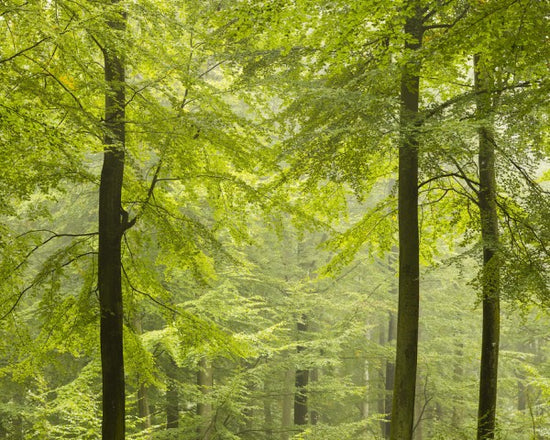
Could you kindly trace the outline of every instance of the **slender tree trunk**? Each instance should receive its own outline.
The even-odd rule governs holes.
[[[148,399],[148,393],[146,385],[142,382],[139,373],[137,379],[138,384],[137,397],[137,403],[138,417],[140,421],[139,426],[141,430],[149,430],[151,427],[151,421],[149,404]],[[141,335],[143,331],[142,328],[141,316],[137,313],[133,317],[134,330],[137,335]]]
[[[418,145],[417,134],[418,114],[420,94],[419,90],[420,68],[419,62],[409,59],[402,68],[401,79],[401,107],[400,116],[401,144],[399,150],[399,193],[398,197],[399,237],[399,285],[398,316],[396,350],[395,383],[393,394],[391,428],[390,440],[411,440],[413,431],[418,339],[419,296],[419,242],[418,219]],[[419,52],[423,33],[422,12],[417,0],[408,3],[415,7],[415,15],[406,19],[404,31],[415,40],[409,40],[405,45],[405,50],[414,54]]]
[[[12,436],[8,437],[14,440],[23,440],[24,436],[24,429],[23,416],[19,413],[14,415],[12,421]],[[21,392],[14,396],[14,401],[18,408],[22,409],[24,405],[24,398],[23,387],[19,387]]]
[[[386,362],[385,375],[385,387],[384,408],[385,419],[382,423],[383,438],[388,439],[390,438],[391,417],[395,373],[395,363],[389,360]],[[396,319],[394,314],[391,310],[389,314],[388,331],[387,342],[390,343],[395,340],[396,330]]]
[[[457,384],[463,380],[464,374],[463,362],[464,354],[464,344],[460,342],[456,350],[456,360],[454,370],[454,377]],[[460,408],[457,402],[453,403],[452,416],[452,425],[457,428],[461,425],[462,419],[462,408]]]
[[[138,390],[137,394],[138,402],[138,416],[141,421],[141,430],[147,430],[151,428],[151,421],[149,403],[147,389],[144,384],[140,384]]]
[[[479,203],[481,223],[481,231],[483,251],[482,292],[483,322],[478,417],[477,440],[493,439],[495,435],[495,421],[497,389],[499,342],[500,327],[499,280],[498,246],[499,242],[498,219],[496,205],[495,158],[493,133],[491,124],[486,122],[485,118],[490,118],[491,104],[491,82],[484,68],[480,67],[480,59],[477,54],[474,58],[474,72],[478,114],[482,120],[478,131],[479,143]]]
[[[273,435],[273,419],[272,404],[272,400],[269,396],[269,390],[268,386],[264,382],[264,388],[263,388],[265,396],[263,400],[264,423],[264,427],[266,434],[267,438],[270,439],[274,438]]]
[[[200,417],[199,440],[210,440],[212,428],[211,425],[212,405],[207,402],[213,386],[213,370],[212,366],[207,359],[203,357],[199,362],[199,369],[197,375],[197,383],[202,397],[197,406],[197,415]]]
[[[103,405],[102,440],[123,440],[125,433],[125,392],[123,346],[123,313],[121,275],[121,240],[124,229],[121,214],[121,195],[124,169],[125,127],[125,79],[124,64],[119,50],[109,41],[103,49],[104,56],[106,89],[105,98],[105,150],[99,190],[99,237],[98,284],[101,316],[100,321],[100,333],[103,391]],[[125,28],[125,17],[121,10],[108,24],[111,30],[122,35]]]
[[[378,371],[379,389],[378,397],[376,405],[377,410],[378,414],[385,417],[386,412],[385,411],[385,363],[383,359],[380,367]],[[379,332],[378,334],[379,338],[378,342],[381,347],[384,347],[386,343],[386,339],[387,335],[386,330],[386,323],[384,322],[379,325]],[[382,431],[384,426],[385,421],[381,421],[381,425]]]
[[[290,369],[285,372],[283,387],[283,395],[281,413],[281,433],[280,440],[288,440],[290,437],[290,431],[292,428],[292,406],[294,397],[292,393],[293,383],[295,379],[295,370]]]
[[[179,428],[179,396],[177,372],[178,368],[174,360],[170,356],[166,370],[167,378],[166,405],[166,429],[175,429]]]
[[[296,370],[295,381],[294,415],[294,424],[299,426],[307,424],[308,407],[307,396],[307,388],[309,380],[309,370],[305,369]],[[307,331],[307,325],[305,322],[305,316],[302,316],[303,322],[298,322],[297,326],[298,334],[299,335]],[[304,351],[304,347],[299,345],[298,344],[297,352],[299,354]]]
[[[319,370],[318,368],[314,368],[310,370],[309,379],[310,383],[315,383],[319,381]],[[311,425],[316,425],[319,421],[319,413],[315,410],[310,410],[309,416],[310,418],[309,420]]]

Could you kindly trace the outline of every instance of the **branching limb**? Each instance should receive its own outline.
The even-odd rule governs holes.
[[[40,40],[32,45],[21,50],[5,58],[1,59],[0,60],[0,64],[11,61],[12,60],[37,47],[44,42],[50,39],[50,37],[45,37]]]
[[[155,297],[148,293],[136,288],[131,281],[129,276],[126,270],[124,265],[122,265],[122,270],[129,287],[133,291],[148,298],[153,302],[158,305],[168,310],[176,315],[182,315],[179,311],[172,307],[155,298]]]
[[[60,234],[50,230],[46,229],[39,229],[35,230],[27,231],[17,236],[16,239],[32,233],[41,232],[47,232],[53,234],[42,242],[35,246],[24,256],[23,261],[16,266],[13,271],[17,271],[27,260],[32,254],[42,247],[55,238],[66,237],[90,237],[98,235],[97,232],[77,234],[65,233]]]
[[[86,256],[93,255],[97,255],[97,252],[91,251],[77,255],[60,265],[53,268],[46,273],[39,273],[35,278],[32,283],[23,289],[17,296],[16,300],[10,308],[5,314],[0,317],[0,321],[4,319],[12,313],[18,305],[25,294],[27,292],[33,288],[38,285],[48,276],[57,270],[67,266],[71,264],[81,258]]]

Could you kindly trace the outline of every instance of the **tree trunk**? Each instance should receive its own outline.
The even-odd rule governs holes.
[[[310,370],[309,378],[310,382],[311,383],[315,383],[319,381],[319,370],[318,368],[314,368]],[[310,418],[309,420],[311,425],[317,425],[319,421],[319,413],[315,410],[310,410],[310,415],[309,413]]]
[[[496,205],[495,158],[493,133],[491,124],[483,120],[490,117],[491,105],[491,82],[484,68],[480,66],[480,59],[477,54],[474,58],[474,75],[475,89],[477,93],[477,110],[482,121],[478,130],[479,144],[479,204],[481,224],[481,234],[483,250],[482,293],[483,321],[478,416],[477,440],[494,439],[497,388],[500,320],[498,245],[499,241],[498,220]]]
[[[146,385],[142,381],[138,372],[137,381],[138,385],[137,396],[137,403],[138,417],[140,421],[139,426],[141,430],[149,430],[151,427],[151,421],[149,404],[148,399],[148,393]],[[143,333],[142,326],[141,315],[138,313],[136,313],[133,318],[133,322],[134,330],[137,335],[141,335]]]
[[[203,357],[199,362],[199,369],[197,375],[197,382],[201,395],[201,400],[197,405],[197,414],[200,419],[199,436],[199,440],[209,440],[211,436],[212,426],[211,427],[212,405],[207,402],[213,386],[213,370],[211,365],[206,358]]]
[[[307,400],[307,388],[309,380],[309,370],[305,369],[300,369],[296,371],[295,378],[295,387],[294,410],[294,425],[301,426],[307,424],[308,407]],[[298,322],[297,325],[298,335],[308,330],[305,321],[305,316],[301,317],[305,322]],[[299,354],[304,351],[304,347],[299,345],[297,346],[297,353]]]
[[[295,379],[295,370],[290,369],[285,372],[285,374],[283,386],[284,387],[283,392],[282,406],[281,417],[281,433],[280,440],[288,440],[290,436],[290,431],[292,428],[292,410],[293,398],[294,398],[292,393],[293,383]]]
[[[391,361],[386,361],[385,376],[385,388],[384,409],[385,419],[382,423],[383,438],[388,439],[390,438],[391,417],[393,393],[395,373],[395,364]],[[394,314],[391,310],[389,314],[388,331],[387,342],[390,343],[395,340],[396,328],[396,319]]]
[[[121,195],[124,169],[125,127],[125,80],[124,63],[118,50],[109,41],[103,49],[104,56],[106,89],[105,98],[105,150],[99,190],[99,236],[98,285],[101,316],[100,321],[100,336],[102,369],[103,401],[102,440],[123,440],[125,433],[125,392],[123,346],[123,313],[121,275],[121,240],[124,229],[121,214]],[[121,34],[125,31],[125,17],[121,10],[108,24],[111,31]]]
[[[273,437],[273,421],[272,404],[272,400],[269,396],[270,392],[268,386],[264,382],[264,395],[266,396],[263,400],[264,423],[264,427],[266,434],[267,438],[272,439]]]
[[[418,144],[417,133],[419,100],[420,96],[419,87],[420,62],[409,59],[402,68],[401,79],[401,100],[400,119],[401,141],[399,152],[399,193],[398,197],[399,249],[399,263],[398,316],[396,350],[395,383],[393,395],[390,439],[395,440],[411,440],[413,431],[418,339],[419,295],[419,242],[418,219]],[[405,45],[406,52],[417,53],[421,47],[421,42],[423,33],[422,12],[418,2],[408,2],[415,7],[415,15],[406,19],[404,31],[415,40],[409,40]]]
[[[151,420],[147,389],[144,384],[140,384],[138,390],[137,396],[138,400],[138,416],[140,420],[140,425],[141,430],[149,430],[151,427]]]
[[[174,360],[170,356],[166,370],[167,378],[166,405],[166,429],[175,429],[179,428],[179,395],[177,373],[178,368]]]

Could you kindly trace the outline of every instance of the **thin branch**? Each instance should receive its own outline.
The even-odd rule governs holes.
[[[121,265],[123,273],[128,284],[131,290],[144,296],[145,296],[158,305],[168,310],[177,315],[183,316],[179,311],[166,304],[159,300],[155,298],[150,294],[139,289],[138,289],[133,285],[125,268],[124,265]]]
[[[25,55],[25,59],[26,58],[39,66],[43,71],[46,75],[50,77],[56,82],[69,94],[79,107],[82,111],[86,112],[85,108],[76,95],[60,80],[43,65],[37,61],[32,58]]]
[[[0,64],[3,63],[8,62],[21,55],[28,51],[29,51],[35,48],[44,42],[50,39],[50,37],[45,37],[40,40],[34,44],[28,47],[17,52],[6,58],[0,60]]]
[[[418,190],[419,189],[423,186],[428,184],[436,180],[447,177],[458,177],[468,181],[469,180],[471,179],[466,178],[463,174],[453,173],[447,173],[441,175],[435,176],[426,180],[426,181],[421,182],[418,186]],[[473,182],[477,184],[479,183],[475,182]]]
[[[534,190],[540,194],[550,195],[550,191],[544,189],[536,182],[529,175],[516,161],[501,148],[499,146],[494,139],[491,139],[491,142],[498,151],[517,169],[527,182]]]
[[[42,282],[46,277],[54,272],[59,269],[67,266],[71,264],[75,261],[85,256],[98,254],[94,251],[90,251],[76,256],[72,258],[60,265],[55,267],[45,274],[38,274],[34,281],[20,292],[17,297],[15,302],[5,314],[0,317],[0,321],[4,319],[13,312],[23,297],[25,293],[34,287]]]
[[[16,266],[13,271],[17,271],[27,260],[30,256],[40,248],[55,238],[66,237],[89,237],[98,235],[97,232],[90,233],[76,234],[69,234],[71,233],[63,234],[59,234],[47,229],[38,229],[34,230],[28,231],[17,236],[16,239],[20,238],[28,234],[38,232],[47,232],[53,235],[51,236],[33,248],[24,256],[23,261]]]
[[[197,76],[197,79],[199,79],[206,75],[219,66],[226,62],[226,60],[223,60],[216,63],[212,66]]]
[[[533,82],[529,81],[525,81],[519,83],[501,87],[501,88],[489,90],[483,89],[468,92],[454,97],[436,106],[421,112],[422,114],[421,124],[422,123],[451,106],[479,95],[487,93],[501,93],[505,91],[518,89],[519,88],[524,88],[533,86]]]
[[[472,191],[479,197],[479,191],[478,189],[480,185],[480,183],[469,178],[457,160],[451,155],[449,157],[450,159],[458,170],[460,174],[460,176],[467,184]]]

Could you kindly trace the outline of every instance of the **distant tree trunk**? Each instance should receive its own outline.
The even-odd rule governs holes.
[[[121,275],[121,240],[125,227],[121,215],[121,195],[123,179],[125,147],[125,77],[124,64],[119,48],[113,46],[112,41],[108,41],[103,49],[106,88],[105,97],[105,116],[104,157],[99,190],[99,235],[98,284],[100,307],[100,332],[103,396],[102,440],[123,440],[125,435],[125,389],[123,347],[123,313]],[[125,29],[125,16],[121,9],[117,14],[113,14],[108,23],[110,30],[121,37]],[[118,1],[114,0],[111,5],[118,7]]]
[[[272,400],[269,396],[269,389],[265,383],[263,388],[265,396],[263,400],[264,424],[264,428],[268,439],[273,439],[273,421],[272,404]]]
[[[318,382],[319,378],[319,370],[318,368],[314,368],[310,370],[310,376],[309,374],[310,383],[314,383]],[[310,410],[310,415],[309,413],[310,420],[310,424],[312,425],[316,425],[319,421],[319,413],[315,410]]]
[[[281,413],[281,433],[280,440],[288,440],[290,437],[290,431],[292,427],[292,408],[294,397],[292,392],[295,379],[295,371],[292,369],[288,369],[285,373],[283,384],[283,393]]]
[[[177,376],[177,366],[173,359],[169,357],[169,363],[166,370],[167,378],[166,405],[166,429],[175,429],[179,428],[179,394]]]
[[[137,394],[138,402],[138,416],[141,421],[140,423],[140,427],[143,431],[151,428],[151,420],[147,389],[143,383],[139,385]]]
[[[499,340],[500,328],[499,277],[498,248],[499,242],[498,219],[496,201],[495,157],[494,147],[493,128],[485,119],[490,118],[491,104],[491,96],[490,92],[492,85],[485,69],[480,64],[480,58],[477,54],[474,58],[474,75],[475,89],[477,93],[477,109],[481,122],[478,132],[479,144],[479,204],[481,223],[481,233],[483,250],[482,293],[483,321],[478,416],[477,440],[493,439],[495,435],[495,423],[498,369]]]
[[[459,383],[463,380],[464,372],[463,364],[464,350],[464,344],[460,341],[456,350],[456,360],[454,370],[454,375],[455,383]],[[452,418],[452,425],[457,428],[461,425],[462,419],[462,409],[458,407],[458,402],[453,403]]]
[[[296,371],[295,380],[294,416],[294,425],[300,426],[307,424],[308,407],[307,388],[309,380],[309,370],[305,369],[300,369]],[[307,331],[307,325],[305,321],[306,317],[302,316],[302,322],[297,322],[298,335]],[[304,351],[304,347],[298,344],[297,353],[299,354]]]
[[[149,404],[148,399],[148,394],[146,385],[142,381],[138,372],[137,383],[138,381],[137,399],[137,403],[138,417],[140,421],[139,426],[141,430],[146,430],[151,428],[151,421]],[[136,335],[140,335],[143,333],[142,326],[141,316],[137,313],[133,316],[133,324]]]
[[[378,397],[376,405],[378,414],[385,417],[386,413],[385,408],[385,363],[382,359],[381,365],[378,372],[379,386],[380,391]],[[386,339],[387,335],[386,330],[386,322],[380,323],[378,335],[379,337],[378,342],[380,347],[384,347],[386,343]],[[383,430],[385,422],[384,419],[381,423],[382,430]]]
[[[406,62],[402,68],[401,77],[401,100],[400,119],[401,141],[399,152],[399,188],[398,201],[399,245],[399,289],[395,376],[395,384],[393,394],[390,440],[411,440],[413,431],[417,360],[419,304],[419,242],[418,219],[418,141],[417,137],[419,101],[420,63],[413,59]],[[421,47],[423,33],[422,10],[418,0],[407,3],[414,7],[415,15],[406,19],[404,30],[413,39],[406,42],[405,47],[407,52],[418,53]]]
[[[24,440],[24,435],[23,418],[21,414],[22,413],[18,413],[13,416],[12,423],[12,435],[8,438],[15,440]],[[22,409],[24,404],[23,392],[23,388],[21,386],[21,393],[16,394],[14,397],[14,401],[18,409]]]
[[[382,422],[382,426],[383,436],[386,440],[390,438],[391,417],[393,393],[395,373],[395,364],[389,360],[386,362],[385,375],[385,396],[384,407],[385,421]],[[389,314],[388,331],[387,342],[390,343],[395,340],[396,330],[396,319],[394,314],[391,310]]]
[[[199,360],[199,369],[197,375],[197,383],[202,397],[197,406],[197,415],[200,417],[199,440],[209,440],[212,432],[211,420],[212,412],[212,405],[207,402],[213,386],[213,368],[209,361],[204,357]]]
[[[520,411],[525,411],[527,408],[527,404],[528,398],[527,394],[528,390],[524,383],[525,377],[522,375],[517,378],[518,379],[517,386],[518,384],[517,405],[517,410]]]

